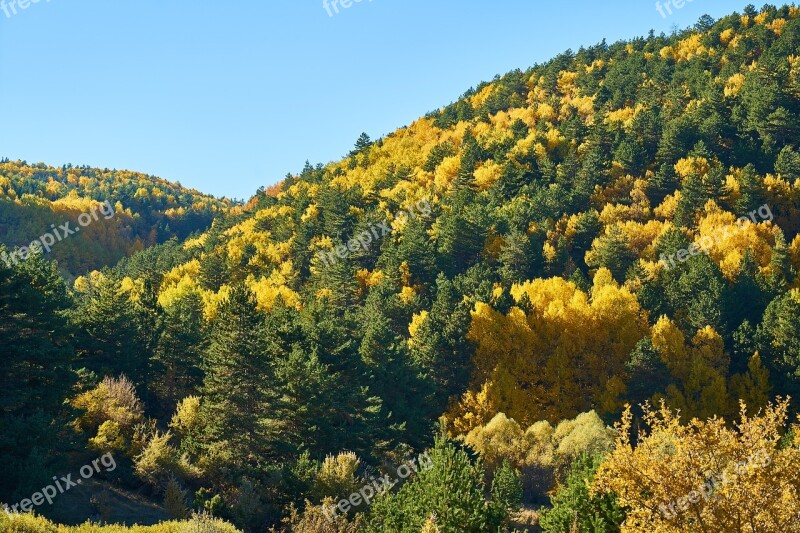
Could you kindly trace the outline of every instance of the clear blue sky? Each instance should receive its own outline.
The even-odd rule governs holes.
[[[0,10],[0,157],[59,165],[66,163],[143,171],[216,195],[241,198],[251,196],[259,186],[276,183],[289,172],[298,172],[307,159],[314,163],[338,159],[349,150],[362,130],[376,139],[453,100],[470,87],[515,68],[526,68],[570,48],[637,36],[692,25],[705,13],[718,17],[743,8],[747,1],[695,0],[663,19],[650,0],[483,0],[364,0],[330,17],[320,0],[135,0],[42,0],[8,17]]]

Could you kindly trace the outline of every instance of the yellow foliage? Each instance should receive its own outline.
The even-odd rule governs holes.
[[[502,171],[502,167],[493,161],[489,161],[480,165],[475,171],[474,175],[476,184],[480,190],[486,190],[498,180]]]
[[[257,306],[260,310],[270,312],[277,303],[279,298],[287,307],[293,307],[299,309],[301,305],[300,295],[285,285],[293,276],[291,261],[281,264],[281,268],[273,271],[269,278],[262,276],[258,281],[251,274],[245,282],[255,296],[257,301]]]
[[[777,36],[781,35],[785,26],[787,22],[786,19],[781,18],[777,18],[770,24],[766,25],[766,27],[773,31]]]
[[[327,496],[334,497],[345,497],[352,493],[357,491],[361,484],[356,474],[361,464],[360,460],[354,452],[343,452],[335,456],[331,455],[327,456],[316,476],[314,490],[320,498]]]
[[[592,488],[593,492],[616,493],[620,505],[629,509],[621,530],[625,533],[677,533],[687,531],[765,531],[774,532],[795,531],[797,522],[796,510],[800,505],[800,452],[797,435],[793,445],[782,447],[779,443],[786,428],[788,401],[780,401],[775,405],[769,405],[755,417],[748,417],[743,403],[740,410],[740,423],[728,426],[723,419],[693,420],[685,426],[677,415],[662,405],[658,412],[647,408],[644,418],[650,431],[637,427],[637,445],[633,447],[629,439],[634,420],[629,408],[617,428],[618,436],[614,450],[599,469]]]
[[[403,303],[408,304],[413,302],[417,294],[414,288],[407,286],[403,286],[398,296]]]
[[[315,219],[318,217],[319,213],[318,207],[316,203],[311,203],[307,208],[303,215],[301,217],[302,222],[306,222],[309,220]]]
[[[674,167],[678,175],[684,179],[694,175],[701,177],[705,176],[709,172],[710,167],[708,160],[702,157],[688,157],[679,160]]]
[[[720,40],[723,45],[727,46],[731,41],[734,35],[734,30],[731,28],[729,28],[720,33]]]
[[[427,318],[428,314],[429,314],[427,310],[422,310],[421,312],[413,315],[411,322],[409,326],[409,344],[413,344],[416,336],[420,328]]]
[[[187,434],[200,425],[200,398],[196,396],[189,396],[181,401],[178,405],[176,411],[171,420],[169,426],[180,434]]]
[[[536,108],[536,114],[539,119],[551,122],[558,116],[553,106],[545,102],[540,102]]]
[[[610,404],[610,399],[620,392],[618,383],[610,381],[612,375],[621,374],[628,353],[647,330],[645,316],[634,295],[614,282],[606,269],[599,269],[590,298],[573,284],[560,278],[540,279],[513,286],[510,293],[517,303],[525,296],[531,308],[530,315],[514,306],[505,316],[483,303],[476,304],[468,337],[477,344],[473,385],[457,407],[450,412],[453,428],[462,433],[488,421],[487,417],[500,411],[527,425],[538,419],[558,420],[584,411],[602,397]]]
[[[682,196],[681,191],[676,191],[674,194],[666,196],[663,201],[662,204],[655,208],[654,211],[655,216],[663,220],[667,220],[673,218],[679,202]]]
[[[701,43],[703,35],[699,33],[696,33],[678,42],[675,47],[674,52],[675,59],[679,62],[689,60],[696,56],[707,52],[707,50]]]
[[[501,413],[496,414],[487,424],[473,428],[464,438],[464,442],[478,452],[486,465],[492,469],[497,468],[506,459],[516,468],[521,469],[533,467],[554,470],[563,470],[576,458],[583,453],[604,453],[610,450],[614,441],[614,432],[604,424],[595,411],[579,414],[576,418],[563,420],[554,429],[547,420],[536,422],[525,430],[514,420]]]
[[[745,80],[745,75],[738,73],[731,76],[727,81],[724,88],[724,95],[727,97],[737,96],[740,92],[744,84]]]
[[[102,525],[90,522],[75,526],[57,525],[42,517],[32,514],[0,513],[0,530],[7,532],[32,533],[195,533],[199,531],[206,533],[241,533],[232,525],[219,519],[203,515],[196,515],[192,519],[184,521],[170,521],[151,526],[134,525],[129,527],[117,524]]]
[[[768,221],[754,223],[748,218],[746,222],[737,220],[734,214],[720,210],[714,203],[706,205],[706,215],[699,220],[697,235],[695,241],[720,267],[727,279],[732,280],[738,275],[742,259],[746,250],[752,250],[757,263],[761,269],[766,269],[769,265],[775,240],[773,225]]]
[[[457,154],[456,156],[446,157],[435,170],[434,182],[438,190],[442,190],[443,191],[448,189],[457,176],[461,166],[461,158]]]
[[[362,269],[356,272],[356,278],[362,291],[380,284],[384,280],[385,276],[381,270],[376,270],[372,272],[366,269]]]
[[[636,110],[631,107],[627,107],[617,110],[609,112],[606,116],[606,122],[611,123],[621,123],[626,126],[630,126],[636,114]]]

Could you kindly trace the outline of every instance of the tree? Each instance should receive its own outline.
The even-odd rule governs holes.
[[[730,426],[722,419],[694,420],[686,425],[680,424],[678,415],[662,405],[659,409],[644,411],[649,431],[640,430],[636,447],[631,446],[632,415],[628,408],[617,426],[618,437],[615,449],[599,468],[592,487],[592,494],[615,494],[619,505],[628,510],[621,530],[634,533],[655,531],[678,532],[693,530],[742,532],[749,531],[788,531],[796,524],[797,489],[800,485],[800,453],[797,436],[792,446],[780,447],[781,436],[787,429],[788,401],[768,405],[760,414],[748,416],[745,404],[741,405],[739,425]]]
[[[371,141],[370,137],[366,132],[362,132],[355,144],[354,150],[349,153],[350,157],[363,153],[372,146],[373,142]]]
[[[735,211],[738,216],[746,216],[751,210],[756,210],[764,204],[764,199],[760,180],[758,179],[754,165],[748,164],[741,172],[739,179],[739,197],[735,204]]]
[[[122,290],[121,282],[113,278],[102,274],[91,280],[88,290],[82,294],[77,307],[72,310],[73,321],[78,330],[76,343],[80,360],[90,370],[100,375],[113,375],[126,374],[138,387],[145,384],[147,373],[147,361],[151,355],[147,350],[147,340],[140,335],[142,332],[137,325],[136,313],[131,301],[131,293]]]
[[[532,269],[531,252],[531,245],[529,237],[524,233],[514,229],[505,238],[498,258],[500,263],[499,274],[504,284],[509,286],[515,283],[519,283],[528,279]]]
[[[450,397],[461,392],[467,386],[471,370],[471,358],[475,348],[466,338],[471,323],[470,304],[464,301],[464,295],[458,291],[453,282],[440,273],[436,285],[436,296],[430,311],[421,313],[415,317],[416,322],[411,321],[415,328],[411,335],[411,356],[435,384],[435,399],[431,407],[435,411],[443,411]]]
[[[590,487],[594,480],[597,469],[603,461],[603,455],[582,454],[571,465],[569,474],[564,484],[559,486],[552,498],[552,508],[543,512],[540,519],[540,525],[545,533],[575,532],[610,533],[617,532],[625,517],[625,511],[619,505],[615,496],[611,494],[592,494]]]
[[[593,246],[592,252],[587,258],[587,264],[591,267],[596,267],[607,268],[618,282],[623,282],[627,271],[636,259],[635,254],[630,250],[627,236],[617,224],[608,229],[605,235],[596,240]]]
[[[171,412],[180,400],[196,393],[202,381],[201,363],[205,342],[205,327],[203,315],[203,303],[197,292],[188,292],[165,308],[163,331],[160,335],[150,363],[152,377],[150,381],[159,398],[163,403],[166,411]]]
[[[34,255],[21,264],[7,266],[0,261],[0,336],[3,340],[0,352],[3,362],[0,374],[0,458],[8,467],[0,485],[0,500],[9,501],[27,496],[48,482],[53,466],[52,462],[71,441],[70,435],[61,431],[67,422],[63,404],[77,378],[72,368],[73,350],[70,341],[72,330],[64,314],[71,304],[65,285],[54,263],[44,261],[40,255]],[[6,249],[0,245],[0,254]]]
[[[496,471],[495,471],[491,489],[492,501],[512,513],[518,511],[522,504],[523,493],[523,489],[519,474],[506,459]]]
[[[397,493],[387,493],[373,503],[366,531],[373,533],[392,531],[400,533],[419,532],[433,512],[436,516],[436,523],[440,531],[449,532],[480,533],[497,530],[507,514],[499,505],[486,502],[484,495],[483,470],[480,462],[473,463],[465,451],[457,448],[455,444],[439,436],[434,447],[430,452],[430,465],[421,466],[413,479],[405,483]]]
[[[232,290],[229,297],[222,303],[211,329],[209,345],[205,353],[203,362],[205,377],[202,388],[202,415],[207,433],[205,437],[207,445],[225,443],[236,463],[242,464],[274,454],[279,431],[274,420],[269,420],[279,412],[279,395],[267,338],[264,333],[264,315],[257,309],[255,297],[245,286],[237,285]]]

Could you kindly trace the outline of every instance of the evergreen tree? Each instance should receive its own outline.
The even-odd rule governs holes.
[[[464,301],[463,295],[454,287],[456,286],[441,273],[437,280],[436,297],[429,313],[420,326],[411,346],[412,356],[415,360],[433,380],[436,385],[436,396],[435,409],[443,410],[448,399],[453,395],[462,393],[468,383],[474,346],[465,339],[471,323],[471,304]]]
[[[430,421],[440,414],[431,410],[432,382],[422,377],[422,369],[413,362],[403,330],[407,330],[407,319],[391,283],[385,281],[369,292],[364,306],[360,311],[360,321],[364,326],[359,353],[368,370],[370,383],[382,400],[382,425],[388,428],[386,437],[392,439],[394,445],[404,442],[416,447],[425,444],[432,429]]]
[[[415,478],[403,485],[396,494],[388,493],[373,504],[366,532],[375,533],[389,531],[404,533],[418,532],[431,514],[435,513],[439,530],[445,532],[481,533],[498,530],[506,516],[506,511],[498,505],[486,502],[484,493],[483,470],[481,463],[473,463],[465,451],[440,436],[436,440],[435,448],[429,452],[431,465],[421,465]]]
[[[565,484],[559,488],[552,500],[553,507],[543,513],[540,522],[543,531],[547,533],[558,533],[576,531],[581,532],[612,533],[617,532],[625,518],[625,511],[619,505],[613,495],[600,493],[595,495],[590,492],[590,486],[596,472],[602,461],[602,457],[582,455],[573,464]]]
[[[205,348],[205,331],[202,300],[196,292],[189,292],[164,310],[163,329],[160,334],[151,363],[151,383],[166,412],[172,412],[180,400],[197,393],[202,381],[202,373],[200,369],[202,362],[202,355]]]
[[[492,483],[492,501],[510,512],[517,512],[522,505],[523,489],[519,473],[510,464],[507,460],[504,460],[499,468],[495,471]]]
[[[500,264],[499,273],[500,277],[504,284],[509,286],[515,283],[521,283],[529,278],[532,270],[531,259],[532,259],[530,239],[526,234],[514,229],[505,237],[498,260]]]
[[[737,216],[746,216],[751,210],[756,210],[764,204],[764,198],[760,181],[757,176],[755,167],[750,163],[743,169],[739,178],[739,197],[734,206]]]
[[[232,290],[228,298],[221,304],[211,329],[208,347],[204,355],[203,365],[205,374],[202,390],[202,414],[207,433],[205,437],[207,445],[225,442],[235,463],[246,464],[274,454],[279,429],[271,418],[279,412],[280,391],[276,387],[273,364],[269,357],[268,340],[265,335],[265,319],[263,313],[256,308],[256,300],[246,287],[237,284]]]
[[[114,376],[125,374],[138,386],[143,386],[147,376],[147,362],[150,356],[149,343],[151,330],[147,332],[147,337],[143,338],[134,306],[129,293],[122,290],[121,283],[112,277],[100,276],[99,280],[89,288],[88,292],[82,295],[78,305],[72,312],[73,321],[77,328],[77,349],[82,364],[99,375]]]

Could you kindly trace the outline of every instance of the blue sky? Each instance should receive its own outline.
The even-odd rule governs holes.
[[[693,0],[664,18],[650,0],[543,1],[535,0],[363,0],[330,16],[319,0],[140,0],[127,2],[103,0],[42,0],[8,15],[0,8],[0,157],[59,165],[66,163],[142,171],[219,196],[243,198],[300,170],[307,159],[314,163],[340,159],[363,130],[376,139],[453,100],[470,87],[515,68],[526,68],[570,48],[615,40],[692,25],[705,12],[717,18],[745,6],[730,0]]]

